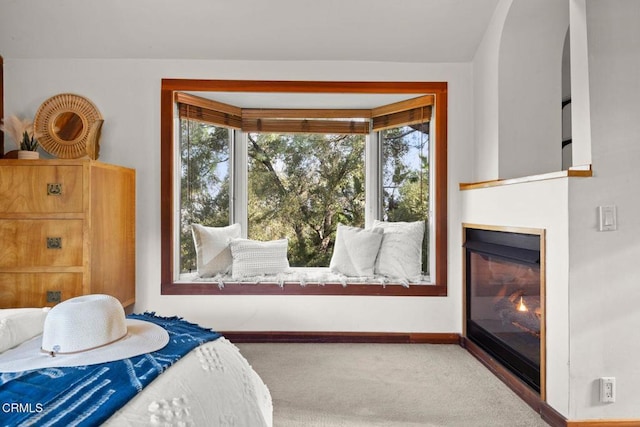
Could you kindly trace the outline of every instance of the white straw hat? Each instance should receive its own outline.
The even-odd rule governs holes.
[[[109,295],[93,294],[69,299],[52,308],[45,319],[43,334],[12,349],[0,354],[0,372],[14,372],[53,367],[61,367],[89,365],[124,359],[161,349],[169,342],[169,335],[165,329],[153,323],[135,319],[126,319],[124,310],[117,299]]]

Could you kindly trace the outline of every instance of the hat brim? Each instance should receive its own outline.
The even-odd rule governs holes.
[[[169,334],[164,328],[153,323],[136,319],[126,319],[127,334],[124,338],[105,346],[83,352],[68,354],[59,354],[54,357],[41,351],[42,334],[0,354],[0,372],[19,372],[47,368],[81,366],[97,364],[124,359],[159,350],[167,345],[169,341]]]

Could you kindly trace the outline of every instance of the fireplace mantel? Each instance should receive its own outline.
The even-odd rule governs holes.
[[[592,177],[592,169],[590,164],[583,167],[577,167],[566,170],[537,175],[528,176],[524,177],[507,179],[501,179],[468,183],[460,183],[459,186],[460,191],[509,185],[533,182],[553,179],[575,177]]]

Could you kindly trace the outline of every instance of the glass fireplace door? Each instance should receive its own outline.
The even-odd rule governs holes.
[[[471,250],[467,247],[467,337],[497,359],[506,367],[537,391],[540,392],[541,328],[542,319],[540,265],[506,258],[501,256]]]

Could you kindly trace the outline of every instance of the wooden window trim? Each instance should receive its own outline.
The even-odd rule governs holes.
[[[161,295],[368,295],[391,296],[447,296],[447,132],[447,82],[355,82],[220,80],[163,79],[161,85],[160,137],[161,155]],[[226,284],[222,290],[214,283],[177,283],[173,281],[174,216],[173,204],[174,126],[174,96],[177,91],[265,92],[308,93],[394,94],[401,93],[432,94],[435,99],[435,209],[434,214],[435,246],[435,274],[430,285],[417,285],[406,288],[398,285],[363,284],[343,286],[339,284],[308,285],[279,285],[271,283],[245,284]]]

